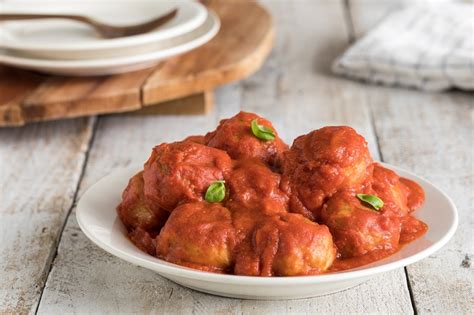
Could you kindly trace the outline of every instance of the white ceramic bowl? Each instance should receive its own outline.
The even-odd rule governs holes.
[[[94,185],[83,195],[78,204],[76,214],[79,225],[88,238],[100,247],[112,254],[129,262],[155,271],[164,277],[184,286],[200,291],[223,296],[251,299],[290,299],[310,297],[332,293],[358,285],[374,275],[409,265],[429,256],[446,244],[455,232],[458,222],[457,212],[455,206],[448,196],[427,181],[411,173],[384,163],[384,166],[395,171],[401,176],[414,180],[422,186],[426,194],[426,203],[415,212],[415,216],[428,224],[429,230],[423,237],[407,245],[394,255],[371,264],[347,271],[316,276],[282,277],[254,277],[217,274],[199,271],[166,262],[142,252],[131,243],[127,237],[126,230],[116,215],[115,209],[121,199],[121,194],[128,182],[129,178],[140,170],[139,166],[119,170],[101,180]]]

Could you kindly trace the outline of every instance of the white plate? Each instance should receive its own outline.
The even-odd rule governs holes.
[[[135,50],[135,54],[149,50],[149,45],[193,31],[203,24],[207,17],[207,11],[205,7],[196,1],[186,0],[163,1],[145,0],[132,1],[128,0],[114,1],[82,0],[78,1],[61,1],[41,2],[41,6],[35,5],[31,2],[7,2],[0,6],[0,13],[48,13],[81,14],[114,25],[128,25],[145,22],[158,16],[168,13],[174,8],[178,8],[178,13],[172,20],[155,30],[144,34],[114,39],[103,39],[90,27],[77,21],[54,19],[15,21],[2,22],[0,29],[0,48],[8,49],[35,57],[64,59],[97,58],[116,56],[123,56]]]
[[[216,35],[220,27],[220,22],[217,16],[210,11],[203,25],[193,32],[169,39],[160,43],[159,50],[144,54],[126,57],[82,60],[60,60],[38,59],[17,56],[5,50],[0,50],[0,63],[17,67],[55,74],[80,76],[113,74],[131,71],[149,67],[164,59],[189,51],[206,43]]]
[[[347,271],[317,276],[279,277],[254,277],[216,274],[195,270],[166,262],[142,252],[129,241],[125,228],[117,217],[115,209],[121,199],[121,194],[128,182],[129,178],[139,171],[140,167],[131,167],[117,171],[101,180],[94,185],[83,195],[78,204],[76,216],[80,227],[87,237],[100,247],[112,254],[131,263],[150,269],[171,280],[184,286],[200,291],[223,296],[252,299],[287,299],[302,298],[323,295],[335,292],[355,286],[377,274],[406,266],[429,256],[446,244],[455,232],[458,222],[457,212],[455,206],[448,196],[427,181],[411,173],[383,163],[385,167],[395,170],[399,175],[414,180],[422,186],[426,194],[425,204],[415,212],[415,216],[428,224],[429,230],[423,237],[407,245],[394,255],[371,264]]]

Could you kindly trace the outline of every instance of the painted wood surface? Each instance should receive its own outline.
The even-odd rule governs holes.
[[[320,3],[305,1],[292,6],[287,2],[269,3],[277,24],[285,26],[287,22],[300,20],[298,26],[300,31],[297,38],[289,26],[278,28],[276,47],[263,69],[250,79],[218,91],[215,111],[206,116],[191,119],[186,117],[112,117],[100,120],[79,196],[88,187],[100,178],[118,167],[144,161],[152,146],[162,141],[176,140],[190,134],[201,133],[214,128],[219,118],[231,116],[240,109],[258,112],[273,121],[283,137],[288,141],[301,134],[324,125],[350,124],[367,137],[376,158],[378,154],[368,106],[363,103],[364,94],[344,93],[345,89],[356,91],[353,83],[328,75],[328,64],[332,58],[343,50],[347,42],[343,24],[337,22],[342,19],[342,8],[339,3],[331,1]],[[375,312],[408,313],[412,311],[405,275],[402,269],[378,276],[354,289],[332,295],[299,301],[257,301],[221,298],[196,292],[176,285],[147,270],[133,266],[109,255],[92,244],[79,230],[75,218],[71,216],[66,227],[56,260],[47,283],[39,310],[40,314],[56,313],[62,311],[78,313],[100,311],[110,312],[195,313],[254,313]],[[323,22],[318,30],[303,21],[316,13]],[[352,108],[354,99],[362,104],[354,114]],[[303,41],[307,45],[296,45]],[[333,42],[326,46],[328,40]],[[382,283],[385,290],[380,289]]]
[[[371,24],[371,12],[385,12],[379,1],[355,0],[362,6],[352,12],[353,20],[348,21],[343,1],[324,0],[284,1],[265,0],[264,4],[272,11],[277,29],[275,48],[262,70],[247,80],[221,88],[216,94],[214,110],[202,116],[165,115],[161,116],[119,115],[100,117],[95,130],[93,121],[84,120],[28,126],[25,130],[0,129],[0,205],[1,267],[6,263],[10,268],[0,272],[0,313],[13,312],[34,313],[47,314],[72,312],[83,313],[196,313],[200,314],[365,313],[444,313],[469,314],[473,312],[472,305],[473,193],[473,95],[460,93],[431,94],[405,89],[371,86],[335,77],[329,71],[332,60],[346,48],[350,35],[350,22],[360,36]],[[454,198],[460,213],[460,226],[453,240],[441,251],[407,268],[380,275],[357,287],[332,295],[296,301],[257,301],[223,298],[200,293],[177,285],[148,270],[131,265],[108,254],[90,242],[79,229],[73,213],[69,216],[56,253],[56,247],[66,214],[72,206],[75,192],[79,196],[100,178],[120,167],[143,162],[154,145],[160,142],[177,140],[191,134],[199,134],[215,127],[219,119],[233,115],[240,109],[257,112],[272,120],[281,135],[288,142],[297,135],[325,125],[350,124],[368,139],[373,156],[410,170],[432,181]],[[80,177],[86,154],[88,158],[82,181]],[[17,157],[29,157],[24,162]],[[47,236],[40,236],[44,228]],[[16,271],[17,266],[26,266]]]
[[[474,107],[474,94],[456,92],[431,94],[409,89],[396,89],[377,86],[365,86],[361,84],[374,118],[374,125],[382,155],[383,161],[408,169],[425,178],[449,194],[457,206],[459,215],[459,227],[454,237],[446,247],[428,258],[405,268],[409,279],[411,293],[415,309],[419,314],[432,313],[472,314],[474,312],[472,284],[474,277],[471,261],[473,257],[474,241],[473,243],[474,218],[472,214],[474,201],[473,171]],[[350,0],[352,21],[357,35],[361,36],[382,17],[395,10],[403,8],[399,1]]]
[[[57,245],[66,217],[72,206],[75,194],[92,133],[92,119],[82,119],[71,122],[58,122],[45,125],[34,124],[23,129],[0,129],[0,313],[26,313],[34,311],[39,300]]]
[[[402,95],[391,89],[376,88],[368,90],[368,101],[374,113],[375,126],[384,161],[410,170],[429,180],[448,194],[454,201],[458,209],[460,223],[454,238],[441,250],[428,258],[410,266],[406,267],[416,308],[419,313],[437,313],[470,314],[474,311],[472,284],[474,274],[471,265],[474,245],[473,238],[474,225],[472,207],[474,203],[473,190],[473,127],[474,101],[473,96],[459,93],[441,94],[426,94],[416,91],[405,91]]]

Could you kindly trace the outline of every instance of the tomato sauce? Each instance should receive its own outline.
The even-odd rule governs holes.
[[[401,228],[399,241],[399,245],[393,249],[377,250],[373,251],[361,256],[348,258],[345,259],[338,257],[329,269],[328,272],[336,272],[355,268],[363,266],[388,257],[401,250],[403,246],[423,236],[428,230],[428,225],[408,214],[401,219]],[[415,182],[401,177],[400,181],[406,185],[408,184],[410,188],[410,195],[408,199],[408,205],[419,207],[424,202],[424,192]]]
[[[412,230],[401,234],[400,242],[398,247],[393,249],[387,250],[377,250],[366,254],[362,256],[343,259],[337,258],[327,272],[335,272],[347,270],[363,266],[388,257],[394,254],[403,248],[404,245],[419,238],[425,234],[428,229],[427,225],[420,221],[417,222],[422,223],[422,228],[416,228]]]
[[[118,215],[128,231],[130,240],[144,252],[172,263],[208,272],[253,276],[295,276],[323,274],[356,268],[390,256],[407,244],[421,237],[429,229],[426,224],[413,217],[412,213],[422,205],[425,197],[423,190],[417,183],[399,176],[394,172],[373,161],[364,138],[349,126],[332,126],[319,129],[298,137],[290,148],[281,140],[270,122],[252,113],[242,112],[231,118],[223,120],[215,130],[201,136],[191,136],[182,141],[161,144],[155,147],[143,170],[132,177],[123,193],[121,204],[117,208]],[[369,201],[360,196],[370,196]]]

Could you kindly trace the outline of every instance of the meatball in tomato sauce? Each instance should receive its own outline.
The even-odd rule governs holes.
[[[226,152],[190,141],[185,142],[165,143],[155,147],[148,161],[145,163],[143,175],[145,187],[144,189],[146,198],[170,212],[178,205],[186,202],[203,200],[205,192],[209,185],[218,180],[223,180],[232,168],[232,161]]]
[[[401,227],[401,221],[399,217],[386,216],[374,209],[364,204],[351,192],[342,192],[334,195],[324,206],[321,213],[322,222],[328,226],[334,239],[339,254],[344,258],[361,256],[375,250],[381,250],[394,251],[398,246]]]
[[[412,212],[421,206],[424,201],[424,191],[418,184],[408,179],[400,177],[393,171],[386,168],[376,163],[374,167],[372,186],[373,194],[377,196],[384,201],[384,205],[380,212],[386,216],[395,216],[401,218],[401,228],[400,243],[406,243],[419,237],[425,233],[428,228],[426,224],[409,215]]]
[[[387,169],[376,163],[374,166],[372,186],[373,193],[385,202],[382,210],[385,215],[389,215],[401,217],[405,216],[409,213],[408,202],[409,188],[402,183],[399,176],[391,170]]]
[[[247,238],[257,224],[271,216],[283,214],[287,212],[288,204],[288,197],[280,188],[280,174],[272,172],[270,168],[262,162],[256,159],[237,161],[235,168],[229,175],[226,185],[229,196],[225,204],[232,212],[234,226],[236,229],[239,241],[243,239]]]
[[[234,274],[260,276],[286,276],[313,275],[322,273],[330,267],[336,256],[336,252],[331,235],[327,227],[313,222],[298,214],[287,213],[270,217],[260,223],[249,236],[249,238],[244,240],[236,251],[236,264],[234,270]]]
[[[372,174],[372,160],[365,139],[352,128],[345,126],[338,127],[324,127],[297,138],[290,149],[284,154],[282,187],[291,195],[290,204],[291,211],[302,214],[313,220],[318,218],[320,210],[324,202],[336,192],[340,190],[349,190],[360,189],[369,182]]]
[[[157,239],[157,256],[171,262],[201,270],[216,272],[226,272],[233,264],[233,250],[235,246],[235,230],[232,223],[232,219],[230,211],[219,203],[197,202],[180,205],[174,210],[162,230]]]
[[[407,215],[411,212],[419,208],[423,203],[425,199],[425,194],[422,188],[415,182],[399,176],[393,171],[388,169],[377,163],[374,163],[374,170],[372,184],[372,189],[375,195],[376,195],[384,201],[384,206],[382,210],[385,215],[393,215],[401,217]]]
[[[140,228],[146,231],[158,231],[165,223],[169,213],[153,202],[144,197],[144,187],[143,172],[139,172],[129,180],[129,182],[122,195],[122,201],[117,208],[117,214],[128,230]]]
[[[288,196],[280,188],[281,175],[272,171],[271,169],[260,161],[255,159],[238,161],[230,174],[226,183],[229,190],[229,198],[231,202],[245,208],[258,208],[260,212],[270,214],[275,209],[287,210]]]
[[[241,112],[235,116],[222,120],[216,130],[205,135],[206,144],[211,147],[217,148],[225,151],[229,154],[231,158],[236,160],[254,158],[258,159],[264,163],[270,165],[277,167],[281,164],[282,153],[288,149],[287,145],[279,138],[277,132],[269,121],[252,113]],[[258,123],[271,129],[276,137],[272,140],[263,140],[257,137],[252,133],[251,124],[255,118]]]

